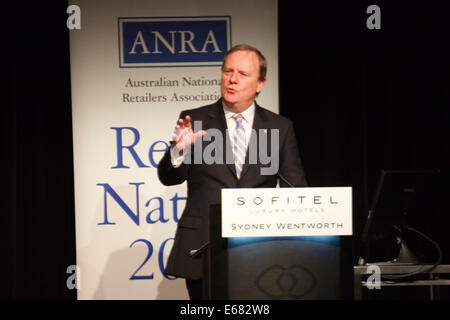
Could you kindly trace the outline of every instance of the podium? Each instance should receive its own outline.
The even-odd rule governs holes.
[[[209,243],[194,253],[203,260],[203,295],[206,299],[219,300],[287,300],[341,299],[343,294],[341,280],[342,269],[341,263],[340,236],[299,236],[277,237],[236,237],[226,238],[222,237],[222,209],[220,205],[214,205],[210,207],[209,225]]]

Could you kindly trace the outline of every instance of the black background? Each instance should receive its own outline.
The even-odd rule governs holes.
[[[342,239],[344,268],[344,298],[352,299],[351,268],[359,255],[359,239],[380,169],[441,169],[448,182],[450,81],[448,7],[445,0],[420,2],[398,1],[387,3],[376,1],[324,1],[304,2],[279,1],[279,35],[280,113],[294,121],[297,138],[308,181],[313,186],[352,186],[354,194],[354,237]],[[66,27],[66,2],[55,3],[22,3],[13,8],[4,8],[2,18],[3,56],[2,115],[2,172],[6,189],[3,193],[2,228],[2,297],[13,299],[76,299],[75,291],[66,288],[66,268],[75,263],[75,236],[69,42],[69,31]],[[376,3],[381,9],[381,30],[369,30],[366,26],[366,7]]]

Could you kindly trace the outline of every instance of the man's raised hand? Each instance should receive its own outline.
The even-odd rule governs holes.
[[[199,132],[194,133],[192,127],[191,118],[188,114],[184,119],[180,118],[177,122],[174,133],[172,137],[172,141],[175,141],[174,145],[180,152],[180,154],[183,154],[185,149],[195,143],[197,139],[205,135],[206,131],[202,130],[198,131]]]

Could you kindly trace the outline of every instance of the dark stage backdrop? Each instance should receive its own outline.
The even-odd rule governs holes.
[[[352,186],[354,190],[354,237],[342,239],[345,298],[352,298],[351,268],[359,254],[359,239],[380,169],[441,169],[448,180],[449,146],[450,53],[446,46],[449,36],[446,15],[449,11],[443,2],[425,2],[416,5],[408,2],[379,4],[382,13],[381,30],[367,30],[366,25],[366,9],[371,3],[339,3],[316,1],[306,4],[301,2],[293,9],[290,2],[282,1],[279,6],[280,113],[294,120],[297,138],[308,180],[312,186]],[[5,60],[6,82],[2,87],[2,100],[5,106],[2,117],[3,161],[2,171],[7,187],[4,196],[2,215],[2,246],[3,250],[2,297],[13,299],[75,299],[75,292],[66,288],[66,268],[75,263],[75,249],[72,133],[68,31],[65,27],[67,2],[28,4],[27,9],[17,8],[10,12],[14,32],[6,37],[12,45]],[[16,16],[31,23],[17,23]]]
[[[295,121],[297,137],[300,147],[307,177],[312,186],[333,186],[348,185],[353,186],[354,198],[354,240],[342,239],[344,276],[343,283],[347,298],[351,297],[352,283],[352,265],[356,263],[362,248],[359,242],[381,169],[411,170],[432,169],[442,169],[445,181],[449,182],[449,114],[450,72],[449,51],[446,41],[450,29],[446,22],[446,9],[442,2],[396,3],[378,3],[381,9],[381,30],[369,30],[366,26],[366,9],[372,2],[365,1],[359,4],[330,3],[319,1],[291,11],[282,5],[280,11],[282,18],[280,25],[280,112]],[[448,239],[441,239],[443,248],[450,247]],[[434,223],[444,225],[442,220]],[[444,211],[449,206],[441,205]]]
[[[6,254],[2,256],[2,267],[6,269],[1,274],[2,297],[13,299],[75,299],[76,293],[66,287],[67,267],[75,264],[75,246],[72,147],[70,76],[68,31],[66,27],[67,3],[60,1],[53,3],[35,3],[19,2],[13,8],[6,8],[3,31],[8,47],[2,47],[4,67],[7,71],[6,84],[2,89],[6,101],[2,116],[3,145],[2,156],[6,163],[2,167],[3,176],[6,180],[7,189],[3,203],[6,207],[2,212],[2,241]]]

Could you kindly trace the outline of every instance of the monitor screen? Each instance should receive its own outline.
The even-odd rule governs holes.
[[[444,212],[441,174],[439,170],[382,170],[374,193],[362,238],[365,248],[365,262],[392,261],[399,255],[399,235],[409,248],[416,256],[421,263],[434,263],[438,257],[438,251],[432,241],[438,244],[442,251],[446,251],[446,245],[448,241],[448,231],[445,225],[446,217],[446,212]]]

